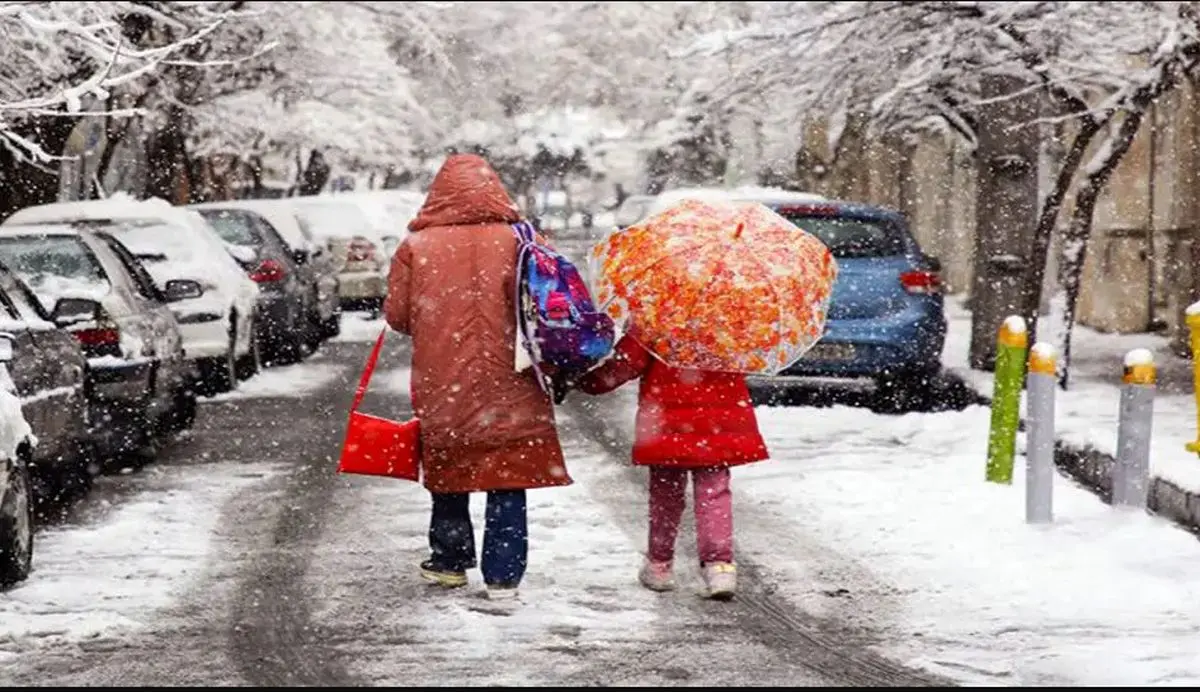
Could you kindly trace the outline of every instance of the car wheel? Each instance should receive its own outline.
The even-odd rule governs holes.
[[[260,372],[263,366],[262,349],[262,337],[257,327],[257,320],[251,325],[250,351],[238,360],[237,369],[237,379],[246,380]]]
[[[340,311],[335,311],[330,317],[323,322],[323,332],[326,339],[334,338],[340,335],[341,331],[341,315]]]
[[[32,484],[25,453],[21,452],[16,459],[5,462],[8,466],[8,484],[0,498],[0,587],[11,586],[27,578],[31,570],[33,550],[33,509]]]
[[[211,395],[229,392],[236,388],[238,381],[237,377],[236,350],[237,336],[235,319],[231,318],[229,346],[224,356],[212,359],[203,364],[201,371],[202,387],[207,394]]]
[[[877,379],[876,398],[876,409],[882,413],[902,413],[927,410],[932,402],[932,394],[939,377],[939,371],[935,369],[917,369],[885,374]]]

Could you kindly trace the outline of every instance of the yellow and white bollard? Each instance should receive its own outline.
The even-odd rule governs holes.
[[[1149,483],[1149,466],[1156,378],[1156,368],[1152,353],[1147,349],[1135,349],[1126,354],[1120,396],[1117,447],[1112,474],[1112,505],[1145,508]]]
[[[1026,381],[1026,415],[1027,425],[1026,448],[1026,523],[1050,523],[1053,518],[1053,486],[1055,474],[1054,454],[1055,448],[1055,401],[1057,385],[1056,367],[1057,361],[1057,351],[1053,345],[1040,341],[1030,348]]]
[[[1194,384],[1194,396],[1196,404],[1197,426],[1197,439],[1187,444],[1187,450],[1200,455],[1200,301],[1189,307],[1186,312],[1186,321],[1190,334],[1190,347],[1192,354],[1192,361]]]

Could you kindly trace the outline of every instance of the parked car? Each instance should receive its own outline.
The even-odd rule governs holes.
[[[325,325],[317,318],[316,293],[304,280],[299,261],[303,258],[293,253],[272,225],[258,213],[252,210],[215,207],[193,207],[204,217],[226,243],[246,248],[251,254],[241,262],[249,277],[259,285],[260,293],[256,338],[267,361],[288,363],[301,359],[303,347],[315,348],[325,336]]]
[[[20,399],[8,387],[0,389],[0,588],[6,588],[25,580],[31,571],[34,543],[33,481],[30,469],[34,438],[31,426],[23,414]],[[9,339],[0,337],[0,368],[7,368],[15,354]]]
[[[288,202],[293,205],[302,226],[313,238],[327,246],[332,255],[338,278],[340,304],[344,310],[357,310],[380,311],[386,292],[386,279],[390,258],[384,255],[382,238],[366,213],[358,204],[339,195],[288,198]]]
[[[150,450],[165,436],[192,426],[196,410],[192,365],[185,356],[181,330],[168,304],[202,297],[205,290],[197,281],[176,278],[160,290],[147,270],[122,243],[109,233],[62,224],[0,225],[0,262],[11,269],[30,290],[29,310],[74,338],[82,349],[88,417],[87,442],[100,457]],[[65,370],[64,382],[74,366],[68,354],[46,367]],[[42,421],[32,415],[35,433]],[[45,340],[42,331],[34,339]]]
[[[310,320],[321,326],[320,330],[324,338],[336,336],[340,331],[341,309],[338,290],[338,278],[331,254],[325,244],[316,241],[299,222],[295,209],[284,199],[242,199],[198,204],[191,207],[199,211],[230,209],[248,210],[256,214],[276,231],[283,242],[287,245],[297,266],[297,274],[310,293]]]
[[[188,358],[193,361],[199,374],[198,386],[202,394],[214,394],[235,389],[239,373],[244,377],[257,369],[259,360],[254,335],[259,289],[234,258],[235,253],[245,255],[245,249],[225,244],[202,216],[192,210],[173,206],[161,199],[140,200],[115,198],[51,204],[20,209],[1,225],[71,222],[75,224],[85,223],[115,235],[144,263],[160,291],[165,290],[167,282],[182,280],[196,282],[201,286],[201,295],[172,301],[171,308],[178,320]]]
[[[806,355],[778,376],[748,379],[759,400],[810,378],[868,378],[874,380],[882,399],[903,410],[923,400],[941,368],[941,356],[947,331],[939,261],[923,252],[910,231],[903,214],[889,209],[853,202],[820,198],[810,201],[756,199],[824,242],[838,262],[839,274],[832,293],[825,336]]]
[[[24,418],[33,428],[37,442],[26,454],[25,463],[31,472],[38,500],[50,500],[75,495],[88,488],[92,477],[86,394],[86,363],[81,346],[71,334],[56,327],[33,293],[6,267],[0,264],[0,356],[5,366],[0,375],[0,388],[17,396]]]

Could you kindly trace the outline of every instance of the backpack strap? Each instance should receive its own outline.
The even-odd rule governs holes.
[[[536,232],[527,221],[522,220],[513,224],[512,227],[517,238],[519,244],[526,245],[535,243],[536,237]]]

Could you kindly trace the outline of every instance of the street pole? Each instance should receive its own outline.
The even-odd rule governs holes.
[[[1146,349],[1133,349],[1125,357],[1119,408],[1117,452],[1112,475],[1112,504],[1116,506],[1142,508],[1146,507],[1154,399],[1156,384],[1156,369],[1152,353]]]
[[[1053,499],[1055,435],[1055,402],[1057,386],[1056,366],[1057,354],[1054,345],[1044,342],[1034,343],[1030,351],[1026,389],[1027,413],[1026,472],[1026,523],[1050,523],[1053,519]]]

